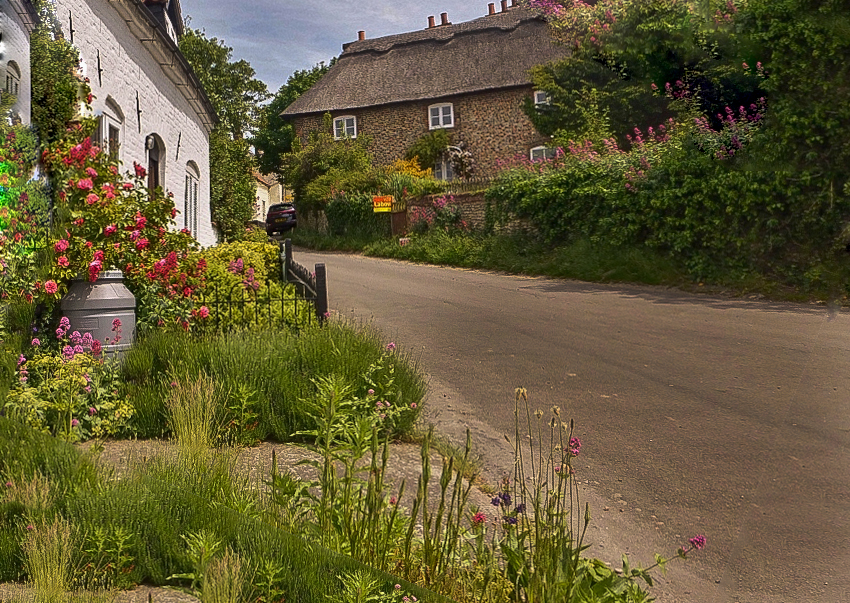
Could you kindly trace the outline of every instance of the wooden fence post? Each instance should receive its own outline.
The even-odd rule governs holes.
[[[316,312],[320,325],[324,323],[328,312],[328,294],[325,263],[320,263],[315,265],[316,303]]]

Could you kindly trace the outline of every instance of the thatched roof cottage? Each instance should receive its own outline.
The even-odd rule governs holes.
[[[283,115],[293,120],[297,135],[304,140],[309,132],[321,128],[324,113],[331,113],[336,137],[366,135],[372,138],[371,150],[377,163],[387,164],[401,157],[422,135],[439,128],[449,129],[453,144],[463,143],[474,158],[477,175],[492,173],[498,160],[521,154],[541,154],[548,140],[536,131],[522,109],[525,98],[545,103],[545,96],[534,91],[529,72],[533,66],[565,57],[568,51],[555,43],[549,34],[547,24],[537,12],[517,6],[508,6],[507,0],[502,0],[500,12],[490,3],[488,15],[468,22],[452,24],[444,12],[438,25],[432,16],[424,30],[372,39],[360,31],[358,40],[344,45],[342,54],[325,76],[284,111]],[[439,163],[434,167],[437,177],[449,180],[448,166]]]

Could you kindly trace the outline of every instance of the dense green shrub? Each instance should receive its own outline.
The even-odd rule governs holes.
[[[746,155],[722,161],[700,152],[694,139],[684,138],[682,146],[654,159],[651,167],[630,180],[622,165],[622,155],[604,156],[596,160],[566,161],[562,167],[537,173],[520,169],[506,171],[487,192],[491,223],[503,223],[512,218],[526,218],[547,242],[570,242],[584,237],[616,246],[649,246],[681,261],[695,280],[730,273],[757,271],[785,279],[794,275],[795,284],[807,287],[825,286],[829,278],[840,283],[840,273],[836,273],[843,225],[850,219],[850,198],[807,185],[805,174],[749,170]]]
[[[325,208],[325,213],[328,223],[328,234],[335,236],[350,236],[368,238],[384,237],[391,235],[390,214],[386,213],[374,213],[372,195],[368,193],[335,194]]]

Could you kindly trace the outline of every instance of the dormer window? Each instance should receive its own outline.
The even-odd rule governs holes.
[[[530,149],[530,157],[531,161],[535,161],[550,160],[556,158],[557,154],[557,149],[552,147],[538,146]]]
[[[453,107],[452,103],[445,103],[429,106],[429,129],[433,130],[443,128],[450,128],[454,127],[454,122]]]
[[[345,138],[356,138],[357,136],[356,116],[342,116],[334,119],[334,139],[339,140]]]
[[[551,103],[550,95],[547,92],[538,90],[534,92],[534,103],[536,107],[547,105]]]

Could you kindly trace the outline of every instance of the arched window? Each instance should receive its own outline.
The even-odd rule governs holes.
[[[10,61],[7,65],[6,69],[5,88],[6,93],[18,96],[20,91],[21,73],[20,69],[15,61]]]
[[[186,167],[183,216],[183,226],[187,229],[197,238],[199,205],[200,170],[195,162],[189,161]]]
[[[147,135],[145,141],[148,163],[147,170],[148,184],[148,188],[152,190],[162,185],[165,180],[165,163],[166,155],[164,143],[156,133]]]
[[[116,161],[120,159],[120,146],[123,139],[124,115],[120,107],[110,95],[105,102],[105,107],[99,119],[99,134],[100,146],[109,154],[112,159]]]

